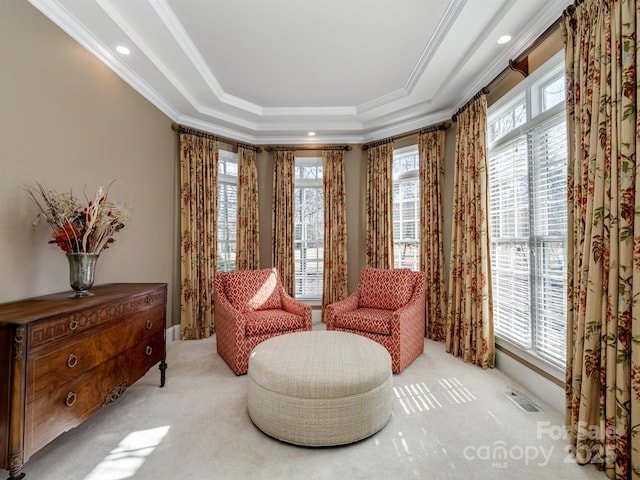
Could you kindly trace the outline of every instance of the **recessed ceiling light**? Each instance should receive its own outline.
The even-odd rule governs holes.
[[[308,136],[315,136],[316,134],[315,132],[311,131],[309,133],[308,131]]]
[[[127,47],[123,46],[117,46],[116,49],[116,51],[123,55],[128,55],[130,54],[130,50]]]
[[[511,36],[509,35],[504,35],[500,37],[499,38],[497,41],[498,44],[503,44],[507,43],[511,40]]]

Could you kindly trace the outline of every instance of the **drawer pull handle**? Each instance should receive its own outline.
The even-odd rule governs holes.
[[[152,347],[150,346],[146,346],[145,352],[147,356],[151,355],[152,351]]]
[[[74,405],[76,401],[77,397],[77,396],[75,393],[71,392],[69,392],[66,397],[65,402],[66,406],[70,407]]]
[[[70,354],[68,358],[67,363],[68,368],[73,368],[77,365],[78,361],[78,357],[76,355],[72,354]]]
[[[145,328],[148,330],[150,330],[152,328],[152,324],[153,325],[151,320],[149,319],[148,319],[145,324]]]
[[[69,329],[72,330],[76,330],[76,329],[78,326],[78,321],[76,320],[72,320],[69,324]]]

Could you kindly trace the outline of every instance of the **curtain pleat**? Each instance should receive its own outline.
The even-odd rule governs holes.
[[[322,152],[323,166],[324,210],[324,244],[323,287],[323,322],[324,320],[324,307],[328,304],[344,299],[348,295],[347,276],[347,244],[346,221],[346,205],[344,175],[344,150],[325,150]]]
[[[393,145],[391,140],[368,149],[366,204],[366,266],[384,269],[392,269],[394,264],[393,247],[393,225],[392,212],[393,208],[392,189],[392,181]]]
[[[486,155],[486,97],[481,95],[467,106],[458,116],[454,189],[454,201],[446,333],[446,350],[456,356],[461,356],[465,362],[471,362],[483,368],[493,368],[495,352],[492,311],[488,224],[487,212],[488,206],[488,179]]]
[[[181,256],[181,318],[181,338],[185,340],[209,337],[214,332],[214,322],[212,304],[213,299],[214,277],[216,269],[216,234],[218,143],[210,139],[188,134],[180,134],[180,156],[181,186],[180,190],[181,222],[180,252]]]
[[[236,270],[254,270],[260,268],[259,255],[259,231],[258,182],[255,150],[239,146],[237,157],[238,162],[237,225],[236,252]]]
[[[444,329],[446,310],[446,295],[444,273],[443,225],[442,208],[442,192],[444,177],[444,158],[445,136],[444,129],[428,133],[420,134],[418,138],[420,194],[420,270],[425,272],[426,298],[426,320],[425,331],[428,338],[438,341],[445,339]]]
[[[640,478],[640,282],[640,181],[636,164],[639,131],[637,98],[636,53],[638,48],[637,23],[639,11],[635,1],[618,1],[586,0],[566,10],[561,28],[564,37],[567,90],[567,116],[569,127],[568,208],[568,274],[566,422],[570,430],[570,448],[579,464],[593,463],[605,469],[608,477],[620,479]]]
[[[278,269],[283,287],[289,295],[294,296],[294,180],[295,154],[294,150],[280,150],[274,152],[273,208],[272,261],[274,267]]]

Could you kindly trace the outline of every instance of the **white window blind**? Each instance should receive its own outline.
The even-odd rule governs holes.
[[[516,97],[505,105],[489,111],[489,211],[494,320],[496,334],[558,366],[564,366],[566,347],[566,248],[567,224],[567,192],[566,188],[567,150],[562,64],[538,81],[529,82]]]
[[[393,169],[393,214],[394,268],[400,268],[419,269],[420,253],[420,214],[419,199],[420,195],[419,178],[419,161],[417,145],[394,150]]]
[[[494,314],[494,325],[496,333],[505,335],[524,348],[531,348],[530,296],[529,215],[527,153],[527,144],[526,137],[520,136],[495,151],[491,151],[489,161],[491,250]]]
[[[295,159],[294,182],[294,251],[295,273],[295,292],[296,298],[321,298],[323,287],[324,219],[323,175],[322,158],[301,157]]]
[[[565,360],[566,341],[566,260],[567,210],[567,150],[564,105],[563,110],[554,117],[534,128],[530,134],[533,158],[531,179],[532,187],[532,244],[535,263],[533,293],[533,313],[536,350],[543,356],[558,364],[563,364]]]
[[[235,271],[236,249],[237,207],[237,181],[238,177],[237,158],[237,154],[227,151],[219,150],[218,174],[217,197],[218,202],[217,221],[217,230],[216,271]]]

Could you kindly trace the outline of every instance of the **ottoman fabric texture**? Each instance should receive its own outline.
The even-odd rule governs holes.
[[[270,339],[256,346],[249,359],[248,384],[248,404],[249,414],[254,424],[268,435],[290,443],[308,446],[325,446],[351,443],[374,434],[388,422],[393,407],[391,358],[386,349],[372,340],[350,333],[330,331],[311,331],[287,334]]]

